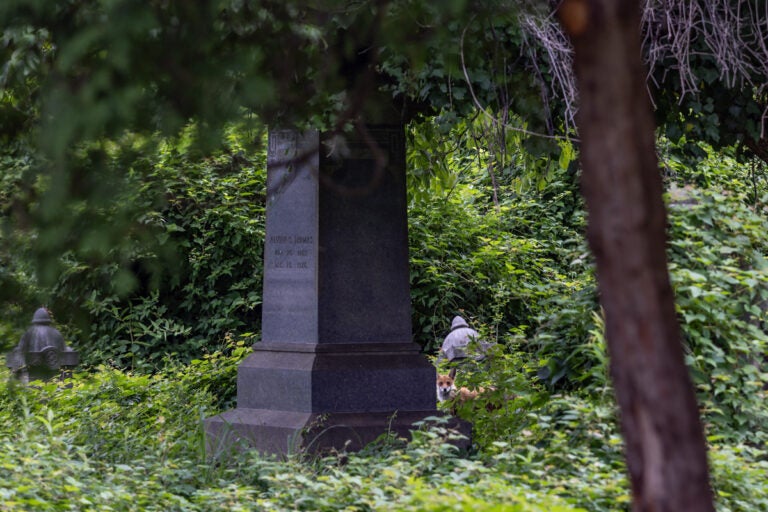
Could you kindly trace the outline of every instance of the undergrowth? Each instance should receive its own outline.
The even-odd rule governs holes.
[[[0,494],[3,510],[505,510],[518,511],[629,510],[629,492],[624,471],[621,441],[609,392],[599,396],[551,395],[507,370],[509,387],[518,393],[506,407],[493,412],[465,411],[475,423],[475,447],[463,454],[445,440],[449,437],[444,423],[417,429],[410,442],[389,436],[358,453],[337,453],[319,458],[298,454],[283,460],[247,452],[213,464],[206,458],[202,420],[231,405],[237,363],[250,352],[246,340],[230,340],[228,349],[184,366],[167,361],[165,370],[149,377],[102,366],[91,373],[77,373],[71,380],[23,387],[8,379],[7,370],[2,370],[0,397]],[[768,507],[768,490],[764,482],[766,452],[754,446],[713,441],[710,452],[720,511],[756,511]],[[488,371],[514,366],[502,363]],[[464,379],[477,378],[467,369]]]

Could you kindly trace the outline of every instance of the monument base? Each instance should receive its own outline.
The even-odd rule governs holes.
[[[419,351],[418,345],[411,343],[312,344],[259,342],[253,345],[254,353],[244,360],[238,367],[237,408],[330,413],[369,412],[391,413],[395,411],[431,411],[430,415],[436,415],[435,368]]]
[[[244,449],[255,449],[261,453],[287,455],[298,453],[322,454],[333,450],[346,451],[358,451],[384,434],[391,433],[398,438],[410,439],[412,430],[419,428],[413,424],[435,415],[435,411],[417,411],[386,413],[334,413],[330,414],[238,408],[205,420],[207,454],[213,458]],[[468,448],[472,424],[452,417],[447,426],[460,432],[467,438],[458,442],[450,441],[462,448]]]
[[[261,452],[284,455],[298,452],[321,453],[331,449],[357,451],[386,433],[393,433],[398,437],[409,438],[415,423],[430,417],[443,416],[436,408],[435,369],[419,352],[416,344],[307,344],[262,342],[254,345],[254,351],[238,368],[238,408],[205,420],[206,444],[209,455],[216,457],[232,449],[253,448]],[[471,424],[452,418],[448,425],[470,438]],[[469,441],[457,445],[468,447]]]

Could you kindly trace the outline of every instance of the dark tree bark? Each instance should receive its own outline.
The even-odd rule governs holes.
[[[579,92],[578,130],[581,141],[582,186],[589,216],[588,239],[596,259],[599,290],[606,317],[606,334],[611,361],[611,372],[619,408],[635,511],[714,511],[712,492],[709,483],[705,440],[693,387],[684,360],[682,342],[666,260],[666,214],[662,196],[662,183],[654,146],[654,121],[645,82],[640,43],[640,2],[636,0],[564,0],[557,13],[575,48],[574,64]]]

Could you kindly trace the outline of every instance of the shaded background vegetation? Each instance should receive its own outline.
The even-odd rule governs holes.
[[[496,385],[496,396],[516,397],[492,414],[481,407],[461,411],[476,424],[475,448],[470,457],[459,457],[445,442],[445,431],[427,430],[408,446],[390,439],[359,455],[342,454],[301,464],[298,456],[284,463],[248,455],[218,467],[205,463],[199,420],[233,405],[236,365],[259,335],[265,190],[265,135],[268,123],[292,121],[344,132],[350,104],[365,87],[358,56],[374,23],[365,4],[318,20],[287,2],[214,2],[198,11],[181,2],[56,3],[7,1],[0,8],[3,20],[0,122],[0,342],[6,351],[16,344],[37,306],[49,305],[69,344],[80,350],[85,361],[71,391],[53,386],[24,390],[7,383],[1,394],[3,444],[0,495],[11,508],[170,508],[385,509],[492,508],[501,501],[528,510],[582,507],[592,510],[628,509],[629,501],[592,264],[583,235],[586,219],[578,189],[577,143],[571,139],[563,102],[550,88],[557,72],[544,47],[514,22],[519,11],[490,2],[447,2],[444,11],[418,2],[395,2],[383,26],[378,68],[386,78],[380,88],[399,98],[408,114],[409,221],[414,339],[432,356],[457,313],[499,346],[487,363],[465,366],[461,384]],[[712,72],[712,61],[698,55],[691,70],[705,81],[712,100],[681,94],[668,74],[668,55],[658,74],[659,151],[669,191],[670,266],[688,359],[707,427],[715,486],[722,511],[768,508],[765,480],[766,368],[766,169],[745,150],[745,133],[721,134],[722,119],[758,140],[761,94],[747,82],[721,83]],[[308,71],[297,79],[285,65],[290,60]],[[286,85],[278,104],[275,87]]]
[[[474,406],[459,412],[475,421],[475,454],[465,461],[444,444],[439,429],[407,447],[393,441],[358,455],[306,464],[245,458],[222,468],[202,466],[200,419],[234,405],[236,365],[258,338],[264,220],[264,147],[244,150],[242,139],[263,138],[263,131],[233,125],[221,149],[205,155],[189,142],[187,132],[146,149],[137,141],[130,159],[115,149],[110,165],[130,165],[125,179],[142,186],[125,188],[133,216],[125,220],[136,235],[90,261],[65,253],[62,278],[48,288],[36,280],[29,246],[35,239],[34,229],[4,231],[17,242],[5,254],[4,278],[17,293],[4,299],[3,341],[8,349],[15,344],[40,301],[53,306],[59,326],[86,360],[74,392],[52,386],[24,392],[9,383],[3,408],[5,432],[21,431],[33,444],[6,450],[6,457],[38,457],[40,472],[61,463],[73,496],[86,496],[98,489],[128,500],[127,472],[142,471],[148,488],[163,489],[163,506],[216,507],[266,500],[284,507],[382,506],[370,496],[420,510],[446,473],[463,475],[446,503],[491,504],[500,500],[548,510],[557,505],[549,492],[592,511],[627,507],[629,498],[608,374],[601,313],[598,306],[592,265],[583,236],[584,214],[569,163],[535,159],[492,183],[484,163],[489,155],[473,141],[441,156],[452,173],[446,182],[412,180],[408,190],[414,339],[433,355],[455,314],[461,314],[498,346],[489,361],[464,366],[462,385],[495,385],[497,396],[515,396],[499,411]],[[768,499],[760,470],[765,444],[764,314],[766,234],[762,181],[756,189],[742,186],[753,168],[703,148],[709,156],[695,168],[667,159],[670,190],[670,264],[688,356],[710,438],[715,483],[723,510],[753,510]],[[21,476],[9,474],[5,493],[21,504],[70,503],[53,491],[59,480],[50,480],[50,490],[32,495],[17,489]],[[424,138],[409,145],[409,165],[416,176],[424,154],[436,151]],[[401,466],[400,458],[428,457],[430,466]],[[415,486],[403,494],[392,494],[393,482],[403,478]],[[712,183],[708,191],[695,187],[703,172]],[[52,453],[44,457],[30,447],[42,443]],[[96,477],[94,468],[108,468],[109,479]],[[71,458],[87,461],[85,466],[63,462]],[[355,467],[374,467],[362,477]],[[260,478],[247,477],[258,466]],[[490,486],[484,495],[476,485]],[[408,129],[423,134],[416,123]]]

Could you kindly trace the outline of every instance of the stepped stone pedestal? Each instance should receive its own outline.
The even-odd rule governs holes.
[[[324,141],[318,132],[271,131],[268,158],[268,194],[264,275],[262,341],[254,345],[254,351],[238,369],[237,408],[205,421],[208,450],[213,454],[240,441],[263,452],[282,454],[301,450],[315,452],[331,448],[356,450],[390,430],[406,436],[413,422],[436,415],[435,369],[411,340],[404,140],[403,125],[369,126],[362,133],[344,140]]]

